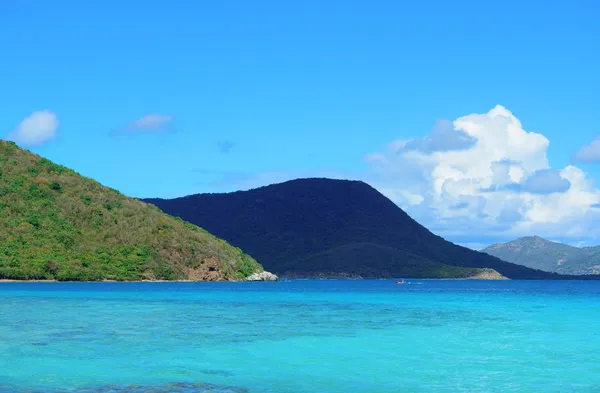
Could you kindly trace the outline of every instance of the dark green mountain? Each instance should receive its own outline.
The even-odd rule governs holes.
[[[123,195],[88,178],[82,177],[73,171],[18,147],[12,142],[0,141],[0,279],[117,280],[168,280],[175,279],[198,280],[234,280],[243,279],[253,273],[262,271],[262,267],[251,257],[198,227],[167,215],[154,206]]]
[[[507,277],[514,278],[547,279],[555,275],[506,262],[497,258],[456,245],[435,235],[412,219],[400,208],[373,188],[363,182],[325,179],[299,179],[252,190],[221,194],[201,194],[172,199],[145,199],[166,212],[203,227],[255,256],[268,270],[283,276],[360,276],[365,278],[390,277],[466,277],[478,274],[481,268],[493,269]]]
[[[600,247],[590,247],[580,248],[546,240],[536,236],[522,238],[506,243],[492,245],[482,250],[484,252],[509,262],[545,271],[571,275],[577,275],[600,274]]]

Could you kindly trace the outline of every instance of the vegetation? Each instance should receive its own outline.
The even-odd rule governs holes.
[[[257,271],[262,271],[262,267],[251,257],[198,227],[163,213],[154,206],[124,195],[28,151],[20,149],[12,142],[0,141],[0,279],[115,280],[167,280],[180,279],[203,280],[229,280],[242,279]]]
[[[435,235],[415,221],[391,201],[364,182],[326,179],[300,179],[247,191],[224,194],[201,194],[168,200],[162,199],[146,199],[168,213],[202,226],[215,234],[246,250],[259,259],[266,269],[282,276],[303,276],[348,274],[366,277],[419,277],[460,278],[478,274],[482,268],[493,269],[509,278],[560,278],[555,275],[502,261],[497,258],[453,244]]]
[[[546,271],[572,275],[581,275],[600,274],[600,246],[592,247],[583,247],[581,248],[546,240],[537,236],[530,236],[521,238],[507,243],[499,244],[495,244],[486,248],[482,251],[506,261],[513,263]]]
[[[280,269],[284,275],[300,277],[325,276],[333,277],[338,276],[341,272],[350,277],[377,278],[391,277],[398,278],[402,277],[419,278],[465,278],[480,274],[482,269],[458,267],[432,261],[424,257],[390,247],[369,243],[355,243],[317,253],[296,261],[292,261],[288,264],[284,263]]]

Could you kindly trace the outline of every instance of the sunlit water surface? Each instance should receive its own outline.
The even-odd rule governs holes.
[[[409,280],[408,285],[396,285],[394,281],[321,281],[299,280],[273,283],[0,283],[0,392],[157,393],[260,393],[344,393],[413,392],[417,393],[566,392],[600,392],[600,282],[472,281]]]

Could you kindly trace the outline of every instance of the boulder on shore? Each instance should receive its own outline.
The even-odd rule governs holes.
[[[254,273],[246,278],[246,281],[278,281],[279,279],[275,274],[265,271],[258,273]]]

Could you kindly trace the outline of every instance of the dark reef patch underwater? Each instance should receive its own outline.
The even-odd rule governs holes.
[[[6,386],[0,386],[0,393],[249,393],[247,389],[203,383],[170,383],[162,385],[150,385],[146,386],[130,385],[121,386],[115,385],[105,385],[90,387],[86,387],[74,389],[29,389]]]

